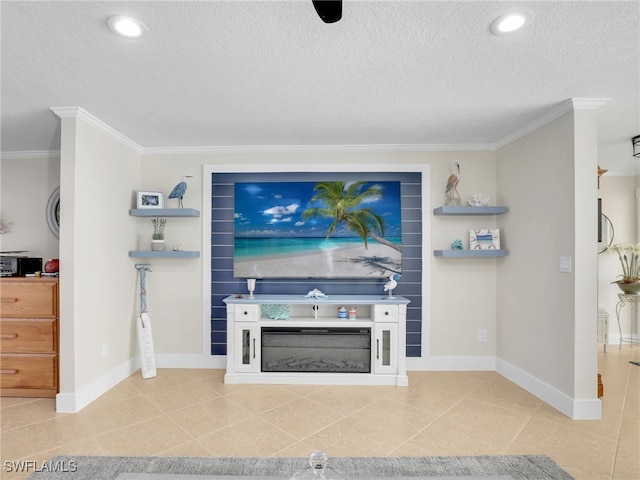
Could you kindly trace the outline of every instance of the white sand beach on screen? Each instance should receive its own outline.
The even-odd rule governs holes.
[[[373,241],[368,243],[368,249],[363,244],[359,246],[343,246],[320,251],[316,250],[310,253],[290,253],[281,255],[257,256],[234,259],[234,276],[241,278],[263,278],[267,277],[292,278],[333,278],[376,277],[387,276],[400,271],[401,263],[401,253],[390,247]]]

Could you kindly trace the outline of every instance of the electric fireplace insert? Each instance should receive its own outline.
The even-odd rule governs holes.
[[[261,332],[261,368],[262,372],[321,372],[344,373],[371,373],[371,328],[346,328],[338,327],[334,328],[314,327],[262,327]]]

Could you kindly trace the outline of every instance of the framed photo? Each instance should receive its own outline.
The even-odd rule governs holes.
[[[163,192],[137,191],[137,208],[142,209],[163,208]]]
[[[470,232],[470,250],[500,250],[500,240],[499,229],[472,229]]]

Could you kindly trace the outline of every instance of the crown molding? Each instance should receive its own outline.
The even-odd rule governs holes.
[[[26,151],[4,152],[0,152],[0,158],[4,160],[19,159],[41,159],[60,158],[60,150],[42,150],[40,151]]]
[[[467,151],[495,151],[537,130],[543,126],[572,111],[579,110],[596,110],[601,108],[609,102],[609,98],[572,98],[567,100],[522,128],[515,131],[495,143],[461,144],[380,144],[358,145],[278,145],[226,146],[170,147],[143,147],[103,122],[80,107],[53,107],[49,109],[60,118],[76,118],[92,126],[106,135],[131,149],[140,155],[181,155],[260,152],[406,152]],[[59,151],[39,151],[35,152],[0,152],[1,158],[39,158],[59,156]],[[636,175],[638,172],[628,173],[623,175]]]
[[[170,147],[144,148],[142,155],[173,155],[233,153],[266,152],[376,152],[385,151],[389,152],[418,151],[494,151],[496,147],[492,144],[372,144],[368,145],[266,145],[244,146],[213,146],[191,147]]]
[[[596,110],[607,104],[610,99],[606,98],[571,98],[530,123],[506,136],[500,140],[495,144],[495,149],[497,150],[535,131],[569,112],[577,110]]]
[[[114,140],[139,154],[143,154],[144,148],[88,112],[80,107],[52,107],[49,109],[60,118],[75,118],[93,127]]]

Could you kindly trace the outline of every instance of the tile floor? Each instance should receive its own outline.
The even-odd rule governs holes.
[[[640,360],[640,348],[626,345],[620,351],[616,345],[599,354],[599,369],[604,382],[603,419],[599,421],[573,421],[494,372],[409,372],[410,387],[224,385],[222,370],[195,370],[161,369],[155,379],[143,380],[137,372],[76,414],[55,414],[54,399],[1,398],[1,478],[27,478],[26,474],[7,473],[5,460],[32,460],[41,462],[56,454],[168,456],[306,456],[314,449],[323,449],[331,456],[403,456],[517,454],[547,454],[579,480],[640,480],[640,367],[629,364],[630,359]]]

